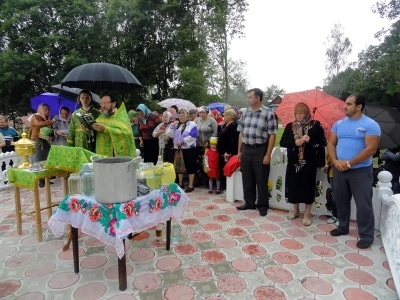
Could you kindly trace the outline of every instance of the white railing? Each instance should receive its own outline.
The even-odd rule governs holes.
[[[382,240],[393,278],[399,297],[400,297],[400,251],[399,253],[400,245],[400,194],[393,195],[391,188],[391,183],[392,175],[388,172],[384,171],[379,173],[378,178],[378,199],[381,204],[380,219],[380,231]]]
[[[8,169],[12,168],[12,166],[20,165],[18,164],[22,163],[22,157],[18,156],[15,152],[8,152],[4,153],[0,153],[0,190],[2,190],[8,188],[12,186],[8,181],[7,173]]]

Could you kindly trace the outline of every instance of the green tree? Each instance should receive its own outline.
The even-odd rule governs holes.
[[[276,97],[279,96],[283,97],[283,96],[286,92],[284,88],[282,88],[275,84],[273,84],[271,85],[266,87],[263,92],[264,92],[264,97],[265,103],[267,103],[271,101]]]

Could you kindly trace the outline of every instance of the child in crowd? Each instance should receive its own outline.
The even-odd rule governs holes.
[[[217,138],[213,136],[210,140],[210,147],[206,152],[204,159],[205,165],[205,170],[209,178],[209,194],[213,194],[213,181],[215,178],[216,182],[216,189],[215,193],[220,195],[220,189],[221,181],[220,183],[219,160],[219,154],[217,150]]]
[[[331,162],[331,160],[328,154],[327,153],[326,158],[327,164],[323,167],[323,171],[328,174],[328,181],[330,185],[331,189],[332,203],[331,212],[332,210],[332,217],[326,221],[329,224],[333,224],[338,225],[337,213],[337,209],[335,201],[335,197],[333,179],[333,170]]]

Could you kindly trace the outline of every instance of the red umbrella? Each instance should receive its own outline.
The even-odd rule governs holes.
[[[344,109],[344,102],[318,89],[314,89],[305,91],[285,94],[281,103],[275,112],[282,123],[284,127],[289,123],[294,121],[294,108],[297,103],[303,102],[310,107],[311,115],[313,120],[318,120],[324,129],[326,137],[328,138],[331,129],[334,123],[345,116]]]

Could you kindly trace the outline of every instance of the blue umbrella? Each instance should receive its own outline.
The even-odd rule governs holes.
[[[228,104],[220,102],[214,102],[216,103],[212,103],[207,106],[210,110],[217,110],[221,113],[223,113],[224,109],[225,106],[228,105]]]
[[[31,101],[31,108],[37,111],[39,104],[44,103],[48,104],[50,107],[50,114],[51,118],[59,114],[59,111],[62,106],[66,106],[70,109],[71,113],[75,111],[79,106],[76,101],[67,98],[57,93],[51,93],[47,92],[42,94],[41,94],[34,97],[30,99]]]

